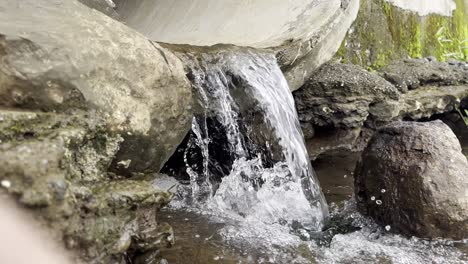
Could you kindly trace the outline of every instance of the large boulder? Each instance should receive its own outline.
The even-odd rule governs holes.
[[[426,123],[408,122],[396,122],[380,129],[375,134],[364,151],[355,171],[355,191],[359,212],[372,217],[379,223],[385,226],[389,226],[393,231],[405,234],[428,238],[447,237],[445,238],[462,239],[468,237],[468,177],[468,161],[462,153],[459,141],[447,125],[440,121],[435,121]]]
[[[356,17],[359,7],[359,0],[298,0],[294,1],[272,0],[246,0],[230,1],[208,0],[176,1],[156,0],[121,0],[116,2],[117,10],[125,23],[141,32],[153,40],[173,44],[187,44],[201,46],[211,46],[217,44],[229,44],[259,48],[268,48],[274,50],[291,90],[297,90],[310,77],[314,70],[334,56],[353,21]]]
[[[47,226],[57,240],[62,240],[67,249],[75,251],[79,257],[89,263],[118,263],[146,252],[154,252],[173,243],[172,228],[166,224],[156,222],[156,210],[168,204],[172,196],[169,192],[154,185],[153,180],[158,175],[128,179],[123,178],[107,172],[122,140],[121,136],[105,129],[106,125],[101,118],[85,113],[64,114],[6,110],[0,110],[0,195],[3,201],[6,192],[15,198],[22,207],[32,209],[35,220]]]
[[[22,1],[9,0],[0,2],[0,107],[28,109],[38,111],[63,112],[78,109],[96,111],[105,117],[106,130],[120,133],[124,139],[114,163],[114,168],[121,173],[148,171],[158,171],[172,154],[190,128],[191,114],[191,89],[183,69],[183,65],[172,53],[120,23],[76,1],[64,0],[26,0]]]

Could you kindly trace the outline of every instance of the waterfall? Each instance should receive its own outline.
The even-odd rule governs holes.
[[[181,55],[189,66],[190,76],[197,94],[199,107],[192,123],[192,131],[184,151],[184,161],[190,181],[190,191],[191,203],[226,215],[235,215],[250,219],[256,219],[269,224],[278,223],[284,225],[298,224],[311,230],[320,230],[328,212],[327,206],[307,154],[292,95],[274,56],[269,53],[245,48],[226,47],[222,49],[212,48],[208,51],[190,53],[186,51]]]

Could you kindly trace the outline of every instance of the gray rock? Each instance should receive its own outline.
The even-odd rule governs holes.
[[[463,67],[463,63],[451,60],[447,63],[430,60],[430,61],[423,59],[408,59],[394,62],[380,69],[382,76],[392,83],[400,90],[404,92],[408,90],[416,89],[422,86],[428,85],[435,86],[448,86],[464,84],[468,84],[468,70]]]
[[[211,46],[222,43],[259,48],[268,48],[274,50],[291,90],[298,90],[304,83],[318,67],[332,58],[338,50],[347,32],[357,15],[359,7],[360,0],[337,0],[279,1],[272,5],[271,0],[237,1],[199,0],[184,1],[134,0],[121,0],[117,2],[117,10],[125,23],[141,32],[153,40],[173,44],[187,44],[199,46]]]
[[[120,263],[127,256],[131,256],[135,249],[143,250],[156,249],[171,245],[173,241],[172,229],[166,224],[157,223],[155,218],[156,210],[168,204],[173,195],[155,186],[152,179],[157,176],[124,179],[107,172],[112,160],[119,149],[122,139],[119,135],[105,129],[103,121],[98,117],[76,112],[72,115],[22,111],[0,110],[0,179],[2,183],[0,194],[8,193],[15,197],[22,206],[34,209],[34,217],[50,228],[53,235],[64,242],[67,248],[75,250],[86,263],[98,259],[98,263]]]
[[[407,60],[393,63],[388,72],[383,69],[379,76],[354,65],[340,64],[326,64],[317,71],[302,88],[294,93],[299,116],[311,158],[313,159],[326,152],[331,153],[345,149],[353,151],[362,151],[362,146],[369,140],[373,130],[394,121],[403,120],[414,120],[429,119],[436,115],[452,112],[459,106],[463,109],[463,103],[468,97],[468,86],[463,83],[463,66],[452,67],[447,63],[432,61],[424,60]],[[385,80],[383,76],[395,83],[397,79],[402,81],[405,77],[391,72],[396,69],[396,65],[407,65],[404,67],[415,67],[420,64],[431,64],[433,72],[439,70],[434,65],[441,65],[439,79],[435,82],[428,81],[426,71],[414,68],[414,75],[408,74],[427,81],[420,82],[417,89],[397,88],[391,83]],[[446,85],[451,83],[460,83],[457,85]],[[388,76],[398,76],[392,79]]]
[[[426,123],[406,122],[396,122],[378,130],[363,153],[355,172],[355,190],[358,207],[361,213],[370,216],[383,226],[389,225],[393,231],[405,234],[428,238],[446,237],[444,238],[462,239],[468,237],[468,179],[465,175],[468,171],[468,161],[462,153],[459,141],[447,125],[440,121],[434,121]]]
[[[61,112],[77,109],[93,110],[105,117],[106,130],[121,133],[125,141],[121,146],[114,163],[117,172],[124,173],[152,170],[159,171],[164,163],[172,154],[190,128],[191,114],[191,90],[181,62],[170,52],[116,21],[73,0],[28,0],[20,1],[8,0],[0,2],[0,106],[35,110]],[[132,160],[128,168],[116,165],[123,160]]]
[[[415,90],[412,90],[407,93],[402,95],[399,105],[400,111],[399,118],[407,120],[418,120],[431,117],[437,114],[442,114],[454,111],[457,106],[459,106],[462,100],[468,97],[468,85],[464,86],[427,86],[421,87]]]
[[[369,117],[381,120],[390,119],[394,116],[398,115],[397,103],[401,95],[394,86],[377,75],[369,72],[357,66],[348,64],[326,64],[319,69],[313,76],[302,88],[294,93],[297,109],[301,123],[311,123],[315,126],[322,127],[330,126],[336,128],[351,128],[362,127],[364,123]],[[384,111],[378,111],[384,109]]]

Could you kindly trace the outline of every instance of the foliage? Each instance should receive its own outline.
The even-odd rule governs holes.
[[[442,27],[437,31],[436,36],[439,44],[442,50],[442,55],[446,58],[452,58],[458,60],[464,61],[468,61],[468,39],[459,39],[453,36],[452,32],[445,27]]]

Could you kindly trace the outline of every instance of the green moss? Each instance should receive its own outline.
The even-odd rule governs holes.
[[[468,20],[464,0],[456,0],[457,8],[452,17],[446,17],[438,15],[430,15],[422,18],[415,13],[406,11],[394,6],[383,0],[362,0],[360,10],[352,30],[348,34],[337,55],[343,61],[364,66],[370,69],[377,69],[387,64],[393,60],[410,57],[415,58],[434,56],[441,60],[453,57],[458,59],[467,60],[468,56],[468,49],[462,47],[468,46]],[[441,42],[441,39],[445,39],[449,41]]]

